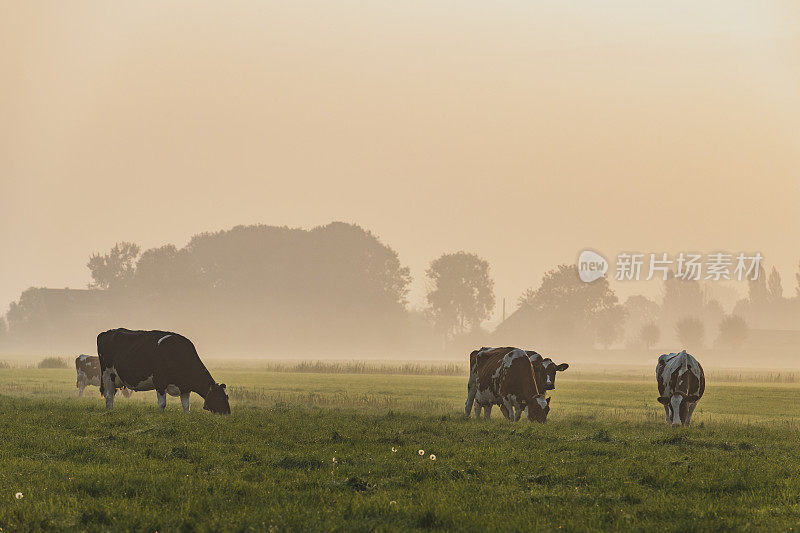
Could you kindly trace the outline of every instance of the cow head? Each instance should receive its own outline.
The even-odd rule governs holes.
[[[564,371],[570,366],[566,363],[556,364],[550,358],[546,358],[541,361],[543,375],[544,389],[547,390],[553,390],[555,387],[556,372],[560,371]]]
[[[228,397],[225,384],[213,384],[206,395],[203,409],[207,410],[215,414],[222,414],[226,415],[231,413]]]
[[[543,394],[537,394],[532,401],[528,402],[528,421],[535,422],[544,423],[550,410],[550,397],[545,398]]]
[[[656,399],[665,406],[666,414],[666,420],[669,425],[685,425],[687,421],[690,406],[699,400],[698,395],[690,395],[677,391],[670,397],[663,396]]]

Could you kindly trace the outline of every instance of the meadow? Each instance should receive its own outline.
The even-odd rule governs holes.
[[[641,367],[617,371],[575,367],[558,378],[547,424],[507,423],[496,409],[491,421],[463,418],[466,378],[451,368],[376,373],[353,367],[238,366],[227,364],[210,368],[217,379],[228,384],[233,415],[221,418],[203,411],[200,397],[192,397],[192,412],[185,416],[177,399],[170,397],[166,413],[158,413],[154,393],[136,393],[130,401],[119,397],[112,412],[107,412],[96,388],[89,388],[85,398],[76,398],[74,370],[0,367],[0,523],[1,531],[74,529],[120,531],[290,530],[397,531],[439,529],[475,531],[573,530],[678,531],[732,530],[787,531],[800,524],[800,386],[765,372],[762,383],[748,383],[732,372],[716,374],[727,381],[710,379],[691,428],[667,428],[650,371]]]

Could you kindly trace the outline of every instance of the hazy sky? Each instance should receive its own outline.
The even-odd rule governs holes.
[[[150,247],[170,242],[182,247],[193,233],[252,223],[309,227],[337,220],[360,223],[397,250],[416,278],[412,300],[421,302],[425,264],[444,251],[471,250],[491,261],[498,296],[513,300],[554,264],[573,261],[585,246],[614,257],[618,251],[760,251],[784,273],[784,287],[792,293],[800,246],[796,229],[800,216],[800,6],[797,2],[486,1],[240,1],[48,2],[0,1],[0,310],[27,286],[82,287],[88,282],[87,256],[125,239]],[[628,284],[622,293],[638,292],[640,286]]]

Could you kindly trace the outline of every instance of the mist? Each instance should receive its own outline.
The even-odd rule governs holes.
[[[131,4],[95,2],[6,4],[0,7],[0,72],[3,78],[0,142],[0,312],[4,317],[0,355],[91,352],[97,332],[117,326],[178,329],[214,356],[456,358],[480,346],[513,343],[590,360],[648,360],[650,350],[681,348],[676,328],[682,318],[697,318],[704,326],[700,347],[716,361],[743,365],[754,346],[771,355],[767,366],[794,366],[798,248],[784,228],[799,217],[800,15],[796,4],[727,2],[723,4],[608,2],[586,5],[512,2],[503,11],[475,2],[429,4],[240,2],[235,4],[173,2]],[[573,265],[584,248],[598,250],[610,261],[619,253],[760,252],[765,257],[764,283],[774,268],[781,281],[781,294],[742,282],[698,283],[673,305],[662,282],[617,282],[609,273],[603,310],[614,316],[612,341],[598,333],[597,316],[578,319],[579,338],[545,306],[513,316],[558,265]],[[428,297],[437,287],[427,272],[443,254],[491,281],[491,297],[448,322]],[[135,243],[140,250],[107,280],[98,282],[88,264],[92,255],[108,256],[118,243]],[[747,334],[734,346],[719,339],[721,322],[733,314],[745,321]],[[659,340],[648,346],[640,333],[651,322],[659,328]],[[199,252],[198,243],[214,240],[231,247]],[[233,242],[243,232],[253,236],[255,245]],[[330,227],[343,229],[344,235],[320,237]],[[502,319],[528,324],[515,330]],[[226,264],[209,278],[210,267]]]

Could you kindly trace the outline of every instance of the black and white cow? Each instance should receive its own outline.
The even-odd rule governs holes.
[[[76,358],[75,362],[77,379],[76,380],[76,386],[78,389],[78,395],[82,397],[86,386],[100,386],[100,366],[99,357],[82,354]]]
[[[684,350],[678,353],[663,354],[659,357],[656,369],[656,375],[659,392],[658,401],[665,406],[666,420],[669,425],[690,425],[692,415],[697,403],[704,393],[705,385],[704,371],[695,358]]]
[[[76,370],[76,386],[78,389],[78,395],[82,397],[86,386],[100,386],[101,376],[99,357],[82,354],[76,358],[75,362]],[[119,390],[127,399],[132,395],[131,391],[124,387]]]
[[[217,414],[231,414],[225,384],[217,384],[200,359],[192,342],[179,334],[163,331],[135,331],[119,328],[100,333],[97,338],[97,347],[101,370],[101,394],[105,395],[107,408],[112,409],[116,388],[123,386],[136,391],[156,390],[158,406],[163,411],[166,405],[166,394],[180,396],[184,411],[189,412],[189,396],[193,391],[205,399],[203,408]]]

